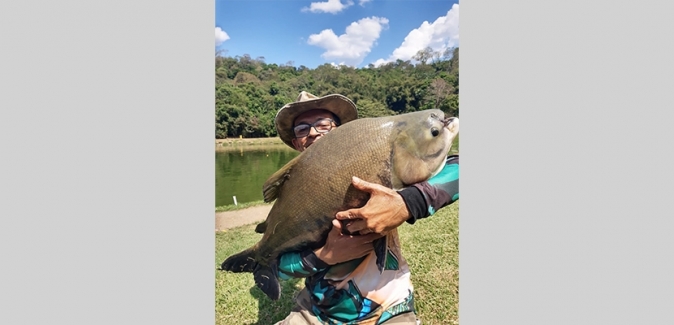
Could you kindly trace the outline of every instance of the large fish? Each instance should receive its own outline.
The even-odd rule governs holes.
[[[322,247],[332,226],[332,221],[338,211],[363,206],[369,198],[369,194],[355,189],[351,183],[351,177],[356,176],[364,180],[397,189],[429,179],[443,168],[447,154],[458,131],[458,118],[445,118],[442,110],[427,110],[400,115],[375,118],[364,118],[352,121],[332,130],[271,176],[263,185],[264,201],[269,202],[276,200],[265,221],[256,227],[256,231],[263,234],[261,240],[252,247],[228,258],[221,264],[221,269],[234,272],[252,272],[257,286],[274,301],[280,297],[280,286],[277,276],[278,257],[286,252]],[[394,231],[374,242],[379,270],[383,270],[386,256],[387,239],[394,235]]]

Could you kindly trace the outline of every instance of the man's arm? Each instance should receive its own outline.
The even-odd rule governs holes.
[[[293,278],[300,278],[307,277],[322,271],[328,267],[329,265],[317,258],[317,257],[312,250],[308,250],[301,252],[290,252],[282,255],[279,260],[278,274],[281,279],[286,280]]]
[[[352,184],[358,189],[370,193],[371,196],[366,205],[360,208],[341,211],[336,214],[336,218],[340,220],[354,220],[346,228],[351,232],[368,233],[372,232],[384,234],[405,222],[412,224],[417,220],[431,215],[441,208],[459,199],[458,185],[459,181],[459,155],[447,157],[445,166],[439,174],[425,182],[419,183],[399,191],[394,190],[377,184],[367,182],[354,177]]]
[[[459,155],[447,157],[445,166],[439,174],[424,182],[416,184],[398,192],[403,198],[410,212],[410,216],[407,222],[413,224],[419,219],[433,215],[438,210],[454,202],[459,199]]]
[[[290,252],[282,255],[279,260],[279,277],[283,279],[308,277],[324,270],[331,265],[349,261],[366,255],[373,250],[373,241],[383,236],[379,234],[358,235],[354,236],[342,234],[342,224],[338,221],[333,219],[333,227],[329,233],[324,246],[315,250],[308,250],[301,252]]]

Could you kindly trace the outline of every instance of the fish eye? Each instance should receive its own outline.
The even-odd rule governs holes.
[[[439,134],[439,130],[438,129],[434,127],[434,128],[431,129],[431,133],[433,137],[435,137]]]

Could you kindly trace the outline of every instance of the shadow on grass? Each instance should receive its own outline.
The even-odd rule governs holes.
[[[256,286],[251,287],[249,291],[254,298],[258,300],[258,321],[247,325],[267,325],[274,324],[284,319],[291,311],[295,304],[295,297],[300,290],[298,286],[304,279],[291,279],[293,280],[280,281],[281,289],[281,296],[278,301],[273,301]]]

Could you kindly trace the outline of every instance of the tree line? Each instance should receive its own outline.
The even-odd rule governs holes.
[[[233,57],[224,56],[222,52],[216,54],[215,61],[215,138],[240,137],[270,137],[277,136],[273,121],[277,111],[284,105],[293,101],[302,90],[321,96],[336,93],[344,95],[354,101],[359,111],[359,117],[374,117],[398,114],[434,108],[440,109],[452,116],[459,116],[459,48],[454,48],[439,52],[429,47],[418,52],[413,58],[415,62],[399,60],[376,67],[372,65],[362,68],[324,64],[312,70],[304,66],[295,67],[292,61],[281,65],[264,63],[264,57],[251,58],[249,54]]]

